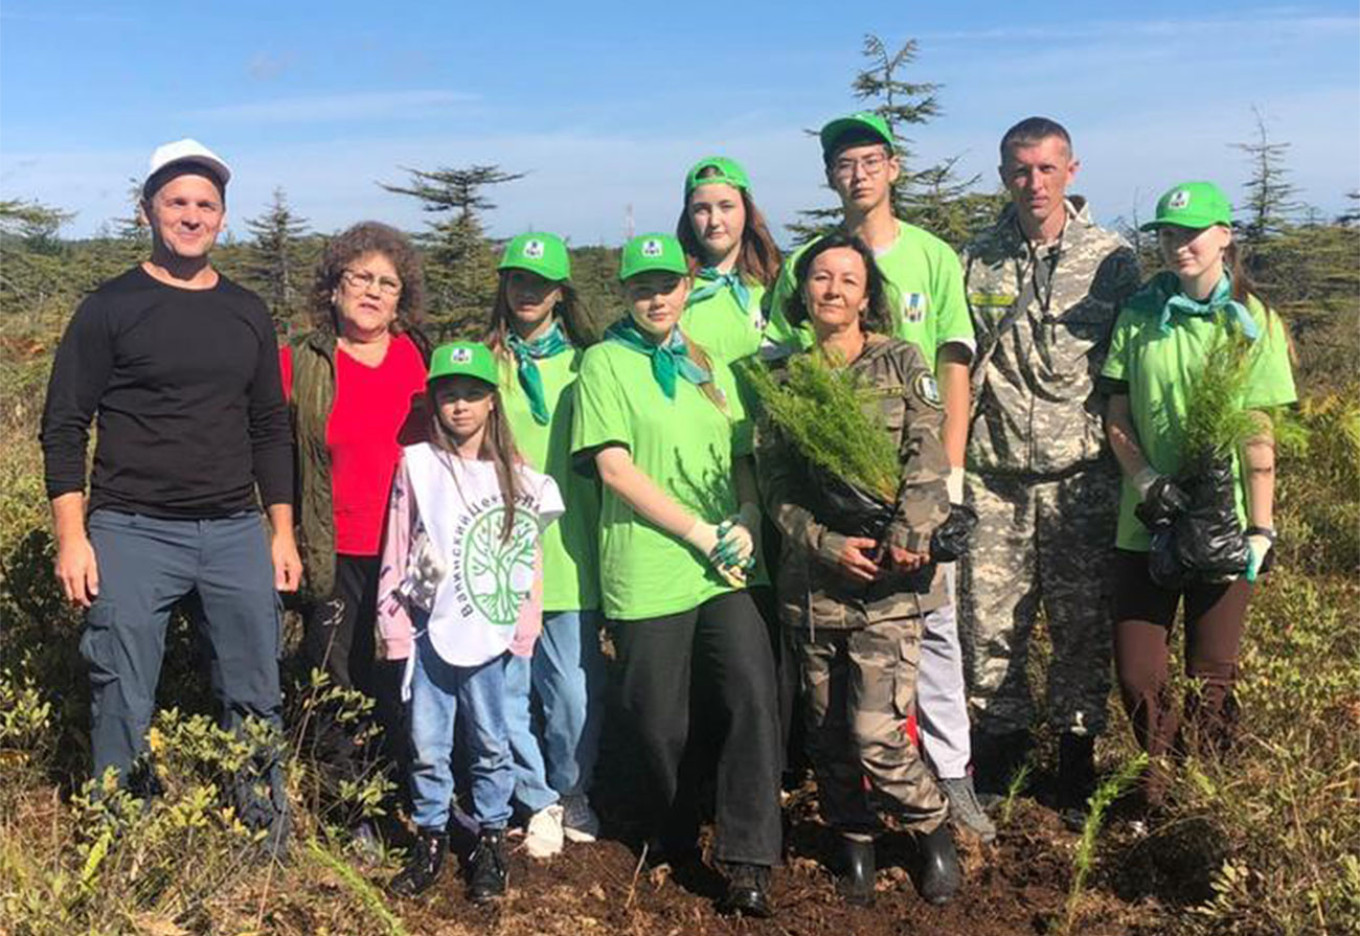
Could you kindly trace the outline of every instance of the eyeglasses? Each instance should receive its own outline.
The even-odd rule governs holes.
[[[888,162],[888,158],[880,154],[874,154],[857,160],[848,158],[836,160],[831,167],[834,175],[841,178],[852,178],[857,167],[867,176],[876,176],[883,172]]]
[[[370,272],[345,269],[342,274],[342,279],[347,286],[361,292],[368,292],[376,284],[381,295],[391,297],[399,295],[402,289],[402,282],[391,278],[379,276]]]

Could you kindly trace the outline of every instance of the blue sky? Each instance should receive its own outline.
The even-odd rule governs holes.
[[[4,0],[0,4],[0,198],[34,198],[78,213],[64,233],[84,236],[127,210],[125,192],[156,144],[187,135],[213,146],[235,169],[228,209],[237,235],[280,185],[297,211],[324,232],[370,217],[415,230],[426,220],[412,200],[382,191],[376,181],[403,182],[402,169],[492,163],[530,175],[495,192],[487,227],[499,236],[541,226],[581,243],[619,243],[630,204],[638,230],[672,228],[687,165],[714,152],[744,161],[758,202],[778,227],[802,208],[834,203],[822,184],[817,145],[801,131],[857,106],[849,90],[864,33],[875,32],[891,45],[915,36],[921,51],[907,77],[942,83],[943,116],[914,132],[919,161],[960,155],[960,169],[993,185],[996,139],[1015,119],[1037,113],[1057,118],[1071,129],[1083,165],[1075,191],[1087,194],[1101,220],[1150,211],[1159,192],[1185,178],[1214,178],[1235,195],[1248,169],[1230,143],[1253,137],[1256,106],[1277,141],[1291,143],[1288,164],[1303,200],[1333,214],[1360,184],[1360,15],[1353,0],[1287,6],[1213,0],[1195,5],[1149,0],[1135,4],[961,2],[642,4],[256,2],[186,4]]]

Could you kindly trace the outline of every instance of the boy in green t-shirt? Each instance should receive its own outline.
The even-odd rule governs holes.
[[[956,253],[941,239],[893,216],[892,187],[902,172],[891,128],[874,112],[859,112],[828,122],[819,133],[827,181],[840,197],[843,211],[841,230],[862,240],[872,251],[888,285],[893,335],[915,344],[935,372],[945,411],[942,439],[950,467],[948,486],[951,504],[962,504],[969,409],[969,366],[974,350],[974,332],[966,300],[962,269]],[[954,599],[954,570],[948,566],[949,603],[926,616],[918,678],[918,715],[922,745],[950,803],[953,818],[988,840],[996,831],[977,802],[968,768],[971,752],[962,659]],[[808,326],[791,327],[784,310],[796,287],[795,266],[806,245],[788,257],[771,293],[764,357],[775,358],[813,345]]]

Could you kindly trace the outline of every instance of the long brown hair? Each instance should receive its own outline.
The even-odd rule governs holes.
[[[782,257],[770,233],[764,217],[746,189],[738,189],[744,208],[746,218],[741,237],[741,243],[735,267],[742,277],[767,288],[774,283],[781,269]],[[706,265],[703,261],[703,250],[689,217],[688,205],[692,190],[686,197],[677,225],[677,236],[687,256],[691,274]],[[700,180],[721,174],[717,166],[709,166],[700,172]]]
[[[505,415],[499,388],[492,392],[493,406],[487,421],[478,455],[479,460],[492,461],[497,476],[500,493],[506,509],[502,530],[502,542],[507,542],[514,528],[517,498],[520,492],[518,469],[523,461],[515,445],[509,423]],[[426,398],[430,413],[429,443],[435,448],[451,455],[457,455],[457,443],[441,418],[436,389],[445,378],[436,378],[427,385]]]
[[[562,297],[550,314],[561,323],[571,343],[578,349],[585,349],[596,341],[587,323],[589,318],[584,303],[570,281],[564,280],[557,283],[562,291]],[[507,291],[509,275],[515,270],[506,269],[499,272],[497,293],[492,310],[485,343],[496,353],[503,356],[509,353],[508,342],[511,314]]]
[[[1230,273],[1232,298],[1249,308],[1248,299],[1255,298],[1262,307],[1268,330],[1272,317],[1278,317],[1278,313],[1274,310],[1250,275],[1236,239],[1233,238],[1224,249],[1224,261]],[[1298,362],[1297,352],[1288,329],[1283,327],[1282,332],[1284,336],[1290,362],[1295,366]]]

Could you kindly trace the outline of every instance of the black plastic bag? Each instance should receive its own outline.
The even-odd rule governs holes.
[[[945,521],[933,532],[930,543],[930,554],[932,563],[946,563],[956,561],[967,552],[969,540],[978,522],[978,516],[972,508],[962,504],[951,504],[949,514]]]
[[[1155,583],[1164,588],[1177,589],[1192,581],[1224,581],[1245,573],[1251,553],[1236,513],[1235,482],[1230,459],[1216,459],[1180,477],[1176,483],[1187,496],[1190,505],[1175,518],[1170,527],[1155,534],[1149,557],[1149,573]]]
[[[883,537],[893,516],[895,506],[809,462],[808,474],[820,502],[815,514],[820,520],[836,532],[849,536],[864,536],[878,541]]]

